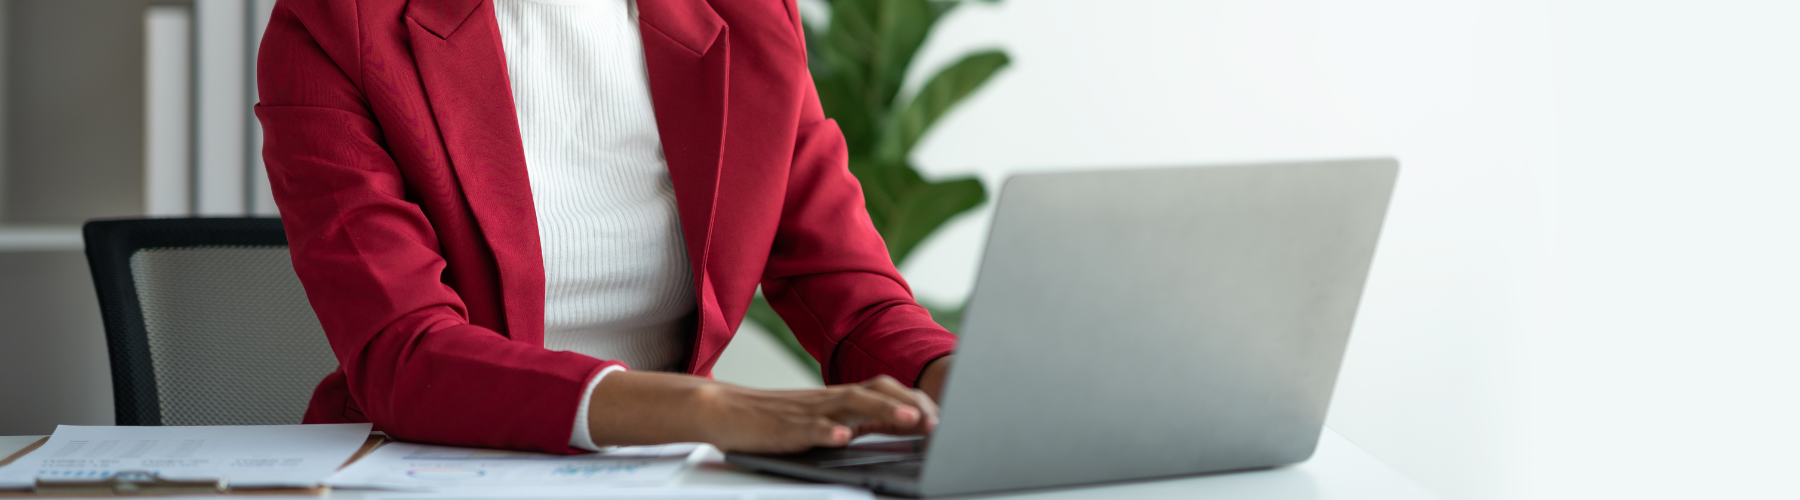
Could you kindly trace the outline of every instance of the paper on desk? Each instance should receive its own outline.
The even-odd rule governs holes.
[[[44,445],[5,467],[0,467],[0,489],[32,488],[35,478],[66,480],[100,480],[122,471],[148,471],[173,480],[205,480],[226,479],[231,487],[315,487],[347,461],[367,440],[371,426],[363,424],[244,426],[60,426]]]
[[[624,447],[609,452],[569,456],[395,442],[384,445],[328,479],[327,485],[344,488],[375,488],[432,490],[451,489],[465,490],[492,487],[605,485],[614,486],[658,486],[681,470],[687,459],[699,446],[694,444]]]
[[[744,486],[686,486],[662,488],[596,489],[574,492],[565,490],[553,492],[527,490],[510,490],[506,492],[472,493],[442,493],[428,494],[406,493],[383,493],[364,496],[364,500],[499,500],[503,499],[536,500],[807,500],[873,500],[873,496],[867,490],[837,485],[786,485],[776,486],[748,485]]]

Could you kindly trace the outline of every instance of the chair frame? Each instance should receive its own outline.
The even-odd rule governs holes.
[[[144,317],[130,265],[131,256],[140,249],[215,246],[287,246],[287,240],[279,218],[162,218],[158,219],[98,219],[89,221],[82,227],[86,253],[101,310],[110,360],[116,425],[153,426],[162,425],[161,410]]]

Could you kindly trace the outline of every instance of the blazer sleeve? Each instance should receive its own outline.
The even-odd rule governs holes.
[[[264,157],[288,238],[295,269],[335,353],[355,407],[380,429],[400,439],[460,445],[572,453],[570,420],[588,380],[612,363],[515,341],[489,328],[471,324],[462,299],[442,279],[446,267],[433,226],[420,206],[408,200],[405,178],[384,143],[381,127],[353,76],[359,74],[357,31],[350,2],[284,2],[277,7],[258,54],[259,116],[265,132]]]
[[[827,383],[852,383],[885,374],[913,387],[926,364],[953,351],[958,339],[933,321],[928,311],[918,304],[889,257],[884,242],[867,214],[859,181],[849,172],[846,141],[835,121],[826,118],[804,63],[791,70],[801,74],[801,107],[783,209],[762,284],[765,296],[803,345],[820,363]],[[788,10],[796,35],[800,36],[798,9],[788,0]]]

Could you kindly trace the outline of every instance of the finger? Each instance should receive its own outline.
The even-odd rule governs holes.
[[[857,436],[874,433],[894,435],[927,435],[934,431],[938,421],[935,415],[927,414],[913,425],[897,425],[886,422],[874,422],[866,423],[856,428]]]
[[[844,386],[835,393],[835,397],[827,403],[824,413],[840,423],[852,426],[881,423],[901,427],[912,427],[921,421],[923,416],[919,409],[901,400],[862,386]]]
[[[911,390],[925,414],[922,424],[926,432],[933,431],[938,424],[941,412],[936,402],[925,391],[918,389]]]
[[[938,406],[924,392],[904,386],[890,377],[883,375],[864,382],[862,386],[881,393],[897,400],[904,404],[912,406],[921,412],[921,417],[918,421],[918,431],[927,431],[936,425],[938,414]]]
[[[827,418],[815,418],[811,424],[808,434],[808,441],[812,446],[831,447],[845,447],[853,437],[853,432],[850,427]]]
[[[882,434],[900,436],[909,436],[924,435],[928,434],[921,425],[899,426],[890,423],[880,422],[874,422],[855,427],[855,435],[860,436],[870,434]]]
[[[919,408],[927,414],[934,417],[939,413],[938,404],[927,394],[921,390],[902,385],[896,381],[880,385],[883,391],[894,395]]]

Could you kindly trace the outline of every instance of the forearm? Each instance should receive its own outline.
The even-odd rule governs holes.
[[[705,393],[716,389],[716,383],[700,377],[671,373],[620,371],[609,374],[597,384],[589,400],[587,425],[594,444],[603,446],[653,444],[677,442],[709,442],[702,423],[699,402]]]

